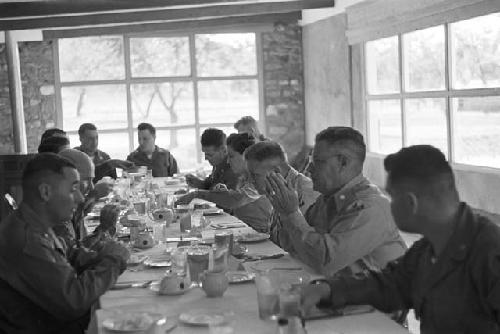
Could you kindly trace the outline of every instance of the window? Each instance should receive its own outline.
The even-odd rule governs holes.
[[[385,154],[394,152],[405,146],[420,144],[431,144],[442,150],[449,160],[457,163],[500,168],[500,12],[475,18],[372,41],[365,43],[365,75],[368,142],[370,151]]]
[[[258,120],[260,112],[259,89],[259,70],[257,52],[257,34],[253,33],[240,33],[193,34],[177,36],[108,36],[60,39],[57,44],[58,54],[59,77],[57,81],[62,127],[68,132],[73,146],[79,145],[77,130],[83,122],[92,122],[99,128],[99,148],[115,158],[124,159],[137,145],[137,125],[142,122],[152,123],[157,129],[156,144],[171,151],[178,161],[181,170],[196,168],[203,160],[199,139],[204,129],[214,127],[223,129],[227,135],[235,131],[231,125],[241,117],[249,114]]]

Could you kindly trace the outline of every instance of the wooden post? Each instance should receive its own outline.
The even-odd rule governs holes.
[[[11,31],[5,31],[5,37],[9,84],[9,92],[11,104],[11,110],[13,126],[14,148],[16,153],[27,154],[27,141],[24,116],[23,104],[22,85],[20,69],[20,65],[19,52],[16,39],[14,39]]]

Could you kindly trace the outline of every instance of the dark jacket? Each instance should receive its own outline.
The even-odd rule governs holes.
[[[137,166],[147,166],[147,168],[152,170],[153,177],[163,177],[172,176],[176,173],[178,173],[178,168],[176,159],[173,156],[168,150],[155,146],[155,149],[152,154],[152,158],[150,160],[145,153],[137,149],[128,155],[127,160],[134,163]]]
[[[438,259],[434,260],[431,243],[425,238],[417,241],[403,257],[391,263],[381,272],[371,272],[368,278],[361,279],[349,278],[339,278],[331,281],[332,300],[334,307],[346,304],[370,304],[386,312],[407,308],[413,308],[417,317],[421,322],[421,334],[448,333],[500,333],[500,227],[485,217],[473,213],[470,207],[463,203],[460,208],[456,229]]]
[[[40,220],[35,212],[25,204],[21,204],[20,208],[7,217],[0,225],[0,331],[11,334],[24,333],[81,333],[87,326],[90,308],[98,299],[105,292],[115,283],[117,278],[126,269],[123,259],[108,255],[100,258],[98,254],[81,249],[73,264],[68,261],[65,244],[56,237],[50,226]],[[86,265],[90,270],[82,269]]]

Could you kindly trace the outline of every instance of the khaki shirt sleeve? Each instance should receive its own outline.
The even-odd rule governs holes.
[[[316,224],[314,215],[308,216],[309,223],[299,211],[282,218],[282,229],[289,235],[285,235],[281,238],[289,238],[288,244],[293,244],[293,253],[303,261],[325,275],[330,276],[371,252],[385,241],[387,230],[387,217],[385,212],[374,206],[366,206],[337,217],[335,222],[330,223],[331,228],[329,233],[318,233],[313,226]]]
[[[84,315],[103,293],[107,291],[115,282],[121,271],[122,260],[111,256],[104,257],[90,269],[86,270],[79,275],[68,262],[64,255],[53,248],[48,240],[36,235],[28,235],[27,243],[22,253],[6,265],[11,268],[18,268],[14,279],[9,282],[13,287],[43,309],[55,317],[66,320],[76,318]]]

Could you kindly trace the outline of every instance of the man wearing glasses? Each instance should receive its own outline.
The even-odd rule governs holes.
[[[297,193],[292,185],[288,184],[282,176],[276,173],[271,173],[266,177],[267,195],[280,216],[279,237],[280,245],[290,253],[326,276],[332,276],[338,273],[361,273],[369,269],[382,268],[389,262],[404,254],[406,247],[391,216],[389,201],[374,184],[362,175],[362,171],[366,153],[366,148],[362,134],[350,127],[330,127],[319,133],[316,138],[312,162],[310,168],[313,188],[321,194],[305,214],[301,213]]]

